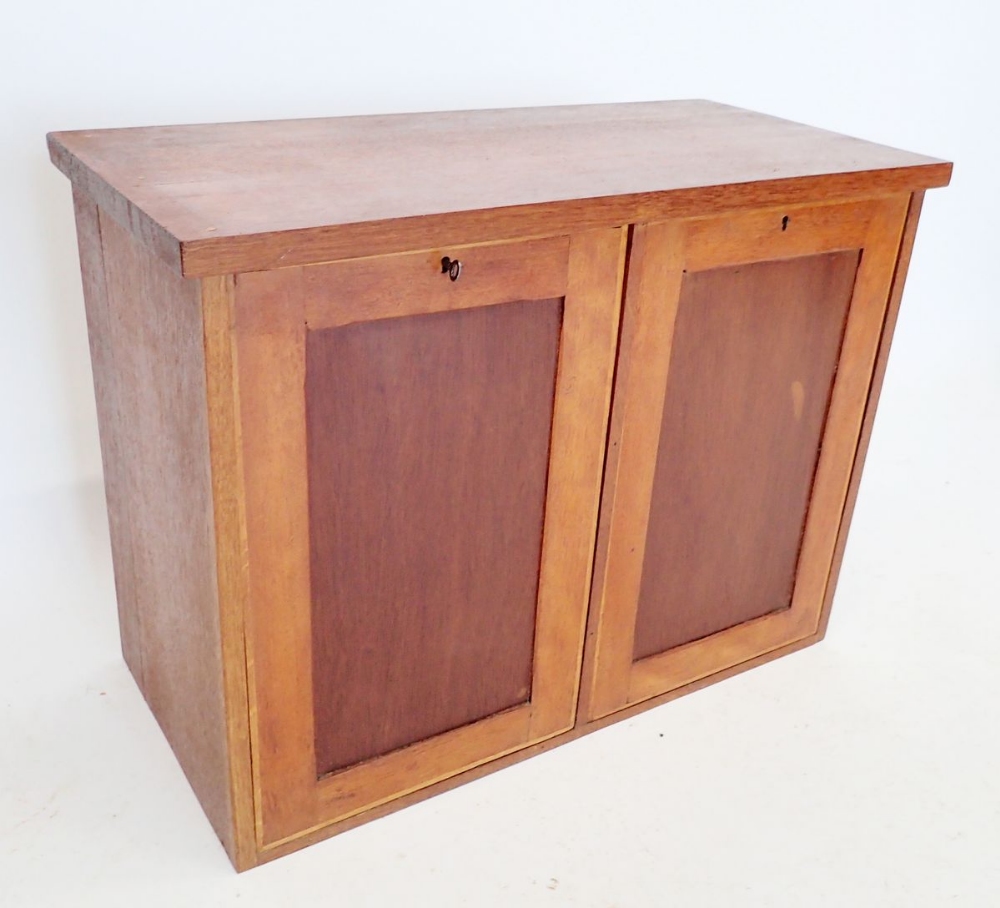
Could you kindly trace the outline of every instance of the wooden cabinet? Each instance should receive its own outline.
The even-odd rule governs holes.
[[[662,103],[59,133],[49,136],[52,159],[73,181],[124,654],[234,864],[242,870],[822,637],[925,188],[947,184],[951,164],[707,102]]]

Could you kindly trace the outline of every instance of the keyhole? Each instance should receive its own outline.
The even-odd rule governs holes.
[[[462,264],[460,260],[454,259],[446,256],[441,259],[441,274],[448,274],[451,281],[457,281],[462,272]]]
[[[786,215],[782,219],[782,224],[781,228],[783,232],[786,230],[790,220],[790,217]]]

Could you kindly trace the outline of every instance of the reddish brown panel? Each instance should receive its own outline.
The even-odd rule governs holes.
[[[318,775],[382,754],[527,701],[530,697],[534,630],[549,447],[562,311],[560,298],[374,321],[308,332],[306,379],[311,560],[314,703]]]
[[[859,257],[853,250],[685,274],[677,316],[655,474],[635,633],[634,658],[640,659],[789,606],[811,486]]]

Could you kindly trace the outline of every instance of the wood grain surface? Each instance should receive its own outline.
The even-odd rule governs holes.
[[[581,703],[582,715],[594,720],[631,703],[656,696],[814,634],[819,622],[865,402],[908,199],[904,195],[825,206],[782,207],[759,212],[666,222],[635,227],[613,411]],[[864,247],[856,276],[814,480],[796,568],[790,608],[767,613],[636,660],[637,618],[649,532],[655,467],[662,436],[660,419],[671,384],[668,380],[683,281],[692,276],[684,271],[691,261],[703,270],[747,267],[749,253],[770,262],[795,261],[785,256],[826,255],[856,249]],[[805,410],[805,385],[799,393],[791,379],[781,395],[794,414],[797,403]],[[740,441],[732,441],[731,457],[741,457]],[[695,484],[677,492],[680,497],[704,487]],[[713,361],[709,367],[725,373],[726,363]],[[712,361],[710,341],[700,352]]]
[[[305,315],[311,329],[410,315],[481,307],[522,299],[538,300],[559,297],[565,292],[570,240],[565,236],[530,241],[466,247],[442,247],[424,252],[392,256],[392,268],[386,268],[386,259],[382,257],[358,259],[303,269],[302,292],[305,304]],[[460,278],[453,282],[442,270],[441,262],[445,257],[459,261],[461,266]]]
[[[115,314],[111,307],[105,275],[99,206],[75,186],[73,193],[78,244],[99,429],[105,490],[115,582],[121,644],[124,660],[141,688],[143,651],[139,623],[139,593],[133,556],[130,511],[134,506],[130,491],[129,431],[124,387],[116,369],[116,348],[128,343],[128,339],[115,329]]]
[[[627,699],[629,670],[632,660],[634,626],[655,462],[678,295],[683,277],[684,223],[671,221],[633,227],[624,289],[622,322],[617,360],[593,572],[593,579],[579,708],[589,719],[621,707]]]
[[[925,188],[948,184],[951,164],[712,102],[683,101],[51,133],[50,157],[73,182],[124,657],[237,869],[244,869],[815,641],[824,635]],[[459,282],[439,272],[444,254],[464,261]]]
[[[782,200],[791,202],[921,189],[948,183],[951,164],[706,100],[639,103],[66,132],[49,135],[50,154],[56,165],[174,266],[188,275],[219,274],[432,247],[440,243],[495,241],[506,236],[540,235],[718,211]]]
[[[328,290],[304,267],[237,276],[234,318],[244,463],[250,599],[247,617],[247,665],[258,843],[263,848],[306,828],[360,810],[436,778],[524,743],[533,704],[501,714],[445,733],[420,746],[420,764],[414,765],[414,748],[399,750],[329,776],[318,786],[313,707],[308,468],[305,395],[306,351],[306,308],[319,324],[337,324],[327,316],[342,309],[335,267],[324,267]],[[470,285],[479,287],[482,298],[498,302],[497,292],[522,260],[534,261],[532,243],[506,246],[513,268],[471,273],[463,277],[463,300]],[[442,311],[452,308],[455,288],[438,264],[427,290]],[[523,270],[519,289],[531,300],[537,287],[552,287],[553,275]],[[570,676],[553,690],[533,684],[532,695],[540,704],[575,688]],[[611,322],[617,315],[609,304],[613,293],[597,285],[607,296],[594,314]],[[583,597],[576,608],[538,616],[543,628],[567,611],[573,619],[587,602]],[[381,266],[389,272],[409,267],[405,256],[386,259]],[[605,381],[610,371],[610,360],[595,370],[588,359],[589,373]],[[426,298],[411,301],[417,312],[427,312]],[[556,281],[559,292],[566,291],[565,255],[561,281]],[[583,365],[570,357],[571,373]],[[372,287],[386,286],[384,280],[376,279]],[[592,411],[590,399],[580,405]],[[351,262],[343,266],[355,275]]]
[[[898,318],[924,197],[924,192],[917,192],[911,196],[878,348],[877,355],[843,513],[838,532],[837,540],[818,630],[819,636],[825,635],[830,616],[832,603],[847,542],[849,529],[861,482],[864,464],[871,438],[877,407],[887,368],[892,339]]]
[[[248,565],[239,400],[232,330],[235,298],[235,280],[230,276],[201,280],[208,421],[213,496],[223,681],[230,778],[233,836],[227,847],[234,866],[241,871],[256,865],[257,854],[247,679],[247,654],[245,642],[245,617],[249,598]]]
[[[184,280],[79,192],[76,199],[85,294],[90,334],[123,646],[128,665],[215,830],[230,854],[236,854],[223,688],[222,653],[216,566],[201,299],[198,281]]]
[[[764,652],[816,633],[819,627],[856,450],[909,200],[906,195],[883,198],[874,204],[850,206],[868,225],[847,318],[834,385],[825,422],[797,564],[790,608],[758,617],[713,634],[635,662],[630,673],[628,701],[635,702],[754,657]],[[835,237],[824,235],[821,252],[836,246]]]
[[[582,232],[571,237],[563,333],[557,377],[557,390],[550,454],[550,478],[546,504],[539,600],[539,616],[535,644],[535,686],[548,695],[533,700],[530,733],[533,740],[569,729],[575,722],[597,526],[618,335],[621,296],[625,274],[629,231],[622,227]]]
[[[562,299],[548,299],[375,321],[307,333],[306,382],[312,594],[313,675],[317,772],[321,774],[379,755],[527,701],[530,697],[535,616],[555,378],[562,314]]]
[[[267,850],[307,831],[345,818],[526,745],[569,729],[574,721],[612,373],[617,336],[618,298],[623,275],[626,231],[620,228],[572,235],[560,290],[563,306],[550,434],[541,551],[532,651],[530,700],[319,777],[314,691],[312,563],[307,416],[307,306],[341,309],[340,293],[302,292],[316,283],[306,268],[298,267],[237,277],[234,319],[245,481],[250,600],[246,622],[250,720],[259,851]],[[412,300],[417,315],[334,329],[351,332],[366,325],[377,334],[408,321],[422,329],[433,319],[455,319],[477,310],[470,302],[454,309],[453,287],[446,277],[428,286],[439,313],[427,316],[428,300]],[[480,280],[483,298],[494,300],[529,244],[506,244],[511,266],[468,276],[471,286]],[[552,287],[552,277],[529,270],[523,274],[524,306],[539,302],[532,289]],[[405,255],[381,262],[386,272],[369,286],[382,287],[397,267],[408,268]],[[332,276],[339,266],[354,274],[352,262],[325,267],[330,288],[344,286]],[[338,323],[317,310],[320,324]],[[504,348],[511,339],[506,332],[498,340]],[[485,425],[489,438],[500,425]]]
[[[634,641],[634,659],[643,658],[789,605],[809,496],[859,256],[856,250],[687,273],[681,289],[653,485]]]
[[[461,773],[446,777],[428,786],[409,791],[396,798],[337,822],[315,827],[262,851],[258,857],[259,863],[266,863],[367,823],[484,777],[594,732],[634,717],[642,713],[776,659],[817,643],[821,635],[814,634],[729,667],[716,673],[654,697],[625,707],[592,722],[582,718],[571,730],[498,756],[493,759],[473,765]],[[557,779],[562,768],[556,757],[552,763],[552,779]]]

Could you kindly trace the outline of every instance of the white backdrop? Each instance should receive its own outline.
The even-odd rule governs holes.
[[[1000,181],[994,160],[1000,137],[1000,96],[994,4],[957,0],[948,4],[843,0],[836,4],[783,0],[762,4],[741,2],[510,2],[501,4],[373,2],[360,3],[175,0],[169,3],[58,0],[12,6],[5,15],[6,39],[0,61],[0,251],[3,279],[0,294],[0,408],[4,424],[0,461],[0,497],[96,477],[100,467],[68,182],[47,162],[43,135],[49,130],[342,114],[694,97],[714,99],[957,161],[953,187],[928,198],[911,286],[904,324],[928,347],[943,340],[939,322],[947,316],[949,337],[998,326],[991,266],[1000,235],[991,209]]]
[[[992,904],[1000,889],[996,642],[1000,641],[997,613],[1000,311],[996,261],[1000,240],[1000,74],[996,42],[1000,20],[991,1],[683,2],[333,3],[329,2],[52,0],[4,8],[0,58],[0,824],[0,904],[120,903],[207,904],[310,904],[324,892],[346,904],[843,905]],[[952,187],[928,194],[830,638],[824,644],[580,743],[236,880],[227,867],[117,657],[109,558],[99,490],[100,460],[69,185],[47,160],[44,137],[49,130],[193,122],[689,97],[715,99],[956,161]],[[667,823],[647,792],[663,757],[656,741],[686,739]],[[742,776],[717,754],[713,742],[737,728]],[[797,785],[829,793],[801,808],[780,794]],[[109,719],[92,704],[105,695],[119,704]]]

